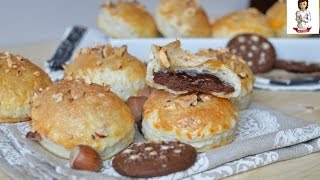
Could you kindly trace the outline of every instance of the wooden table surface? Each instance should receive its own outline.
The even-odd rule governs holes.
[[[253,101],[270,107],[279,111],[307,121],[320,121],[320,91],[306,92],[308,91],[301,91],[297,92],[293,91],[275,91],[255,90]],[[290,160],[279,162],[263,167],[226,178],[231,180],[238,179],[320,179],[320,153],[313,153],[313,154]],[[36,64],[41,67],[43,67],[44,61],[52,56],[54,51],[57,47],[58,41],[51,41],[38,43],[19,47],[2,49],[3,50],[29,58]],[[5,172],[0,171],[0,180],[10,179],[5,173]]]

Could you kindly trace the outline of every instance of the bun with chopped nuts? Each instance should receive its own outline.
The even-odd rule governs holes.
[[[101,5],[100,12],[97,18],[97,24],[100,29],[104,32],[110,36],[114,38],[125,38],[148,37],[158,37],[158,32],[153,17],[147,12],[144,6],[135,1],[131,2],[125,1],[118,1],[115,3],[109,2]]]
[[[35,65],[25,58],[17,55],[13,55],[7,52],[0,52],[0,122],[16,122],[28,120],[30,115],[32,98],[34,92],[42,88],[43,89],[52,84],[50,77],[41,69]]]
[[[253,91],[254,77],[253,73],[249,67],[241,57],[237,56],[236,56],[229,51],[227,50],[219,50],[205,49],[201,49],[195,54],[199,55],[209,57],[213,59],[218,59],[222,61],[229,66],[230,66],[233,71],[237,74],[241,81],[241,91],[239,95],[239,96],[231,98],[233,102],[239,110],[245,109],[249,106],[251,102],[251,98]]]
[[[162,90],[151,93],[144,106],[142,126],[142,131],[146,139],[153,141],[168,141],[177,140],[192,146],[199,152],[206,151],[216,147],[230,143],[234,139],[238,112],[230,100],[216,97],[208,94],[198,93],[193,93],[182,95],[174,95]]]
[[[113,47],[107,44],[108,45],[96,46],[89,48],[84,48],[80,50],[73,61],[69,65],[65,66],[65,74],[64,78],[67,79],[78,78],[83,79],[88,82],[93,82],[105,86],[111,86],[111,91],[115,93],[124,100],[126,100],[131,96],[137,96],[143,89],[147,87],[145,80],[146,73],[146,69],[145,64],[140,61],[136,58],[128,53],[126,46],[118,47]]]
[[[257,34],[266,37],[273,37],[274,33],[272,29],[269,25],[265,16],[255,8],[248,8],[250,9],[243,10],[229,14],[218,19],[213,23],[212,28],[212,36],[215,37],[232,37],[238,35],[238,34],[249,33]]]
[[[208,17],[202,7],[198,4],[197,0],[161,0],[157,8],[155,16],[156,23],[159,30],[163,36],[168,37],[211,37],[211,29]]]
[[[31,115],[32,119],[31,124],[32,130],[37,133],[41,137],[39,142],[44,148],[57,155],[64,158],[69,158],[70,151],[77,145],[87,145],[92,147],[100,154],[103,159],[107,159],[113,156],[128,146],[133,141],[134,131],[134,118],[126,104],[116,95],[107,88],[96,84],[88,84],[80,80],[63,80],[46,89],[39,94],[35,94]]]
[[[211,94],[223,98],[238,97],[241,91],[241,81],[238,75],[234,71],[230,63],[227,63],[221,56],[208,56],[201,54],[194,54],[181,48],[180,41],[177,40],[164,46],[159,46],[153,45],[151,49],[151,59],[147,67],[147,75],[146,80],[149,86],[158,89],[162,89],[174,94],[184,94],[192,92],[201,92]],[[223,53],[221,53],[222,57]]]

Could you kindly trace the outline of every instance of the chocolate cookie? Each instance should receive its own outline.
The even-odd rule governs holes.
[[[282,69],[290,72],[301,73],[307,73],[320,72],[320,64],[311,63],[300,61],[291,61],[281,60],[277,60],[275,63],[274,67],[278,69]]]
[[[276,58],[276,53],[274,48],[270,42],[268,40],[261,36],[254,34],[242,34],[236,36],[229,41],[227,46],[232,53],[243,58],[254,73],[263,73],[268,71],[271,70],[275,62]]]
[[[138,178],[143,178],[160,176],[184,170],[190,167],[195,163],[197,154],[195,149],[191,146],[180,142],[174,141],[168,142],[158,142],[160,143],[153,142],[137,143],[132,145],[117,155],[113,160],[112,165],[115,170],[120,174],[126,176]]]

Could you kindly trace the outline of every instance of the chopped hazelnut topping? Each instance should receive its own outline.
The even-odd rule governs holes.
[[[5,61],[7,61],[7,64],[9,68],[12,68],[13,63],[14,64],[10,58],[9,58]]]
[[[100,66],[102,63],[102,61],[97,61],[96,64],[98,66]]]
[[[19,69],[16,73],[16,76],[21,76],[22,74],[22,73]]]
[[[85,78],[85,83],[90,85],[92,82],[90,79],[91,78]]]
[[[72,76],[67,76],[63,79],[71,81],[73,78]]]
[[[174,103],[170,102],[167,103],[163,106],[168,109],[176,109],[176,105]]]
[[[88,48],[82,48],[81,51],[81,53],[88,54],[92,51]]]
[[[121,57],[122,57],[127,50],[127,46],[125,45],[121,47],[116,51],[116,53],[117,55]]]
[[[170,64],[165,51],[166,50],[162,49],[159,51],[160,65],[166,68],[169,68],[170,66]]]
[[[241,72],[238,74],[241,78],[245,78],[246,77],[246,73],[245,72]]]
[[[20,56],[18,56],[16,57],[18,61],[22,61],[24,59]]]
[[[104,97],[106,95],[103,93],[99,93],[98,96],[100,97]]]
[[[94,134],[99,137],[102,138],[107,137],[108,136],[108,132],[106,128],[104,127],[105,128],[100,128],[96,130],[95,130]]]
[[[211,99],[209,95],[203,94],[198,95],[198,97],[204,102],[210,101],[210,99]]]
[[[52,97],[55,101],[56,103],[57,101],[57,103],[62,101],[63,99],[63,94],[61,93],[56,93],[58,94],[53,94]]]
[[[4,59],[9,57],[9,53],[7,52],[3,53],[0,54],[0,59]]]
[[[81,90],[77,88],[75,88],[71,89],[71,92],[70,92],[73,99],[75,100],[80,98],[83,97],[84,93],[84,91],[81,91]]]
[[[19,68],[23,71],[27,71],[26,70],[24,66],[20,66]]]
[[[36,71],[32,74],[35,75],[37,77],[41,76],[40,75],[40,72],[38,71]]]
[[[192,105],[194,105],[194,107],[197,103],[197,95],[185,95],[187,96],[183,96],[178,98],[174,100],[174,102],[181,106],[183,108],[187,108]]]
[[[112,47],[109,45],[105,45],[102,51],[102,57],[105,58],[109,56],[113,53]]]
[[[233,71],[235,68],[235,62],[233,60],[230,64],[230,65]]]

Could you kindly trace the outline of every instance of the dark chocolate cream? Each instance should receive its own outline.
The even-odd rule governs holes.
[[[158,71],[160,72],[155,72],[153,73],[154,77],[154,82],[161,85],[165,86],[172,90],[177,91],[200,92],[206,93],[215,92],[223,92],[227,94],[234,92],[234,87],[231,86],[222,81],[217,77],[211,74],[204,74],[206,73],[196,74],[195,72],[173,71]]]

